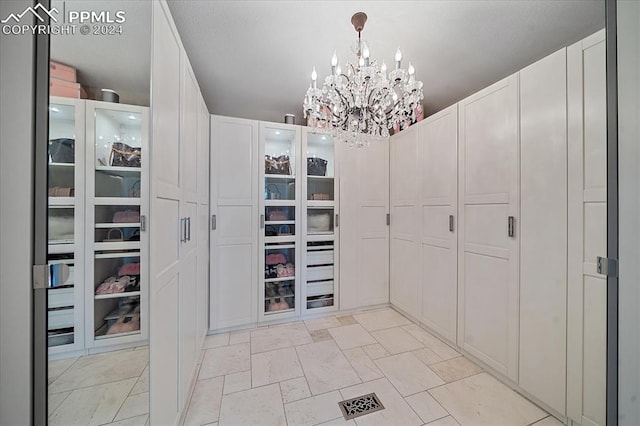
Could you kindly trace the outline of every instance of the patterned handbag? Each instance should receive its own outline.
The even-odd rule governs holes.
[[[265,174],[287,175],[291,175],[291,167],[290,160],[288,155],[283,155],[276,157],[275,156],[265,155]]]
[[[110,166],[127,167],[141,167],[141,148],[135,148],[120,142],[113,142],[109,162]]]

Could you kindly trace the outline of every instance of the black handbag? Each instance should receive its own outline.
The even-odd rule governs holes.
[[[265,155],[265,174],[287,175],[291,175],[291,166],[289,156],[283,155],[277,157],[273,156]]]
[[[307,157],[307,175],[312,176],[326,176],[327,160],[317,157]]]
[[[50,161],[54,163],[75,163],[75,140],[67,138],[57,138],[49,141],[49,151]]]

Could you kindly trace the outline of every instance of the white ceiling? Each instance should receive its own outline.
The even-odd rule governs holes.
[[[216,114],[282,122],[285,113],[295,113],[297,123],[302,123],[302,101],[310,80],[311,67],[315,65],[321,80],[328,74],[331,54],[337,50],[341,65],[353,59],[349,47],[358,37],[349,21],[354,12],[363,11],[369,16],[362,37],[369,41],[372,58],[392,64],[396,47],[401,46],[405,66],[410,60],[416,69],[416,77],[424,82],[425,109],[428,114],[435,112],[553,52],[604,27],[604,1],[600,0],[434,1],[225,1],[168,0],[170,8],[210,111]]]
[[[416,69],[416,77],[424,82],[425,111],[431,114],[555,51],[604,27],[604,0],[470,0],[424,1],[238,0],[169,0],[170,7],[210,111],[215,114],[282,122],[285,113],[295,113],[297,123],[302,123],[302,99],[309,84],[311,68],[315,64],[321,80],[328,74],[330,57],[336,49],[341,63],[352,60],[351,45],[357,36],[349,20],[353,13],[363,10],[369,17],[362,35],[370,44],[372,58],[392,64],[396,47],[401,46],[405,67],[410,60]],[[93,10],[125,10],[127,19],[121,36],[51,36],[51,58],[77,67],[80,82],[89,87],[114,89],[121,94],[121,102],[148,105],[150,85],[151,5],[150,0],[65,0],[66,8]],[[62,0],[53,0],[53,6],[61,6]]]

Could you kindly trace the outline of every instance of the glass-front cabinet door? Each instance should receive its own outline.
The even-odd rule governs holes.
[[[145,270],[148,248],[143,236],[148,205],[148,108],[95,101],[87,103],[87,216],[87,255],[93,258],[87,264],[86,276],[87,288],[86,296],[88,315],[87,347],[118,344],[137,343],[147,339],[148,275]]]
[[[300,314],[298,283],[300,257],[298,248],[300,240],[300,189],[298,183],[301,168],[298,159],[300,151],[301,131],[299,127],[290,125],[280,125],[272,123],[261,123],[260,132],[260,148],[263,167],[261,167],[261,197],[260,237],[261,243],[260,270],[264,269],[259,292],[260,320],[267,321]]]
[[[84,147],[84,101],[66,98],[51,97],[49,109],[48,192],[48,262],[51,268],[48,292],[48,337],[49,355],[55,358],[56,355],[84,349],[84,311],[83,307],[84,293],[84,241],[82,237],[84,230],[84,194],[83,189],[85,152]]]
[[[336,309],[337,268],[336,268],[338,243],[337,236],[337,187],[334,139],[329,134],[314,133],[305,128],[305,134],[303,138],[304,161],[305,165],[303,173],[306,182],[303,186],[304,209],[303,216],[304,238],[303,236],[305,269],[303,284],[304,310],[316,312]]]

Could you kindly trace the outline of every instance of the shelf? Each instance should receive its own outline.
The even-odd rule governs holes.
[[[297,236],[293,235],[289,235],[287,236],[271,236],[265,237],[265,244],[276,243],[296,242],[295,241]]]
[[[99,253],[95,254],[95,259],[106,259],[123,258],[136,257],[140,257],[140,251],[130,251],[132,252],[128,252],[106,253]]]
[[[94,245],[94,250],[98,251],[111,250],[121,250],[136,249],[140,249],[140,241],[122,241],[118,242],[96,242]]]
[[[295,297],[295,294],[293,293],[289,293],[283,296],[278,295],[274,296],[265,296],[264,300],[267,301],[273,301],[276,299],[284,298],[286,299]]]
[[[73,168],[75,165],[75,163],[59,163],[51,162],[47,165],[51,168]]]
[[[139,223],[96,223],[94,228],[101,229],[122,228],[138,228],[142,225]]]
[[[295,224],[295,220],[286,220],[284,221],[267,221],[266,220],[265,225],[287,225],[291,224],[291,225]]]
[[[271,311],[267,311],[265,312],[265,316],[267,315],[271,315],[284,313],[293,312],[295,311],[295,308],[289,308],[291,309],[281,310]]]
[[[139,167],[128,167],[106,166],[96,166],[95,169],[97,171],[106,172],[123,173],[121,172],[130,173],[141,173],[141,168]]]
[[[316,180],[332,180],[335,178],[332,176],[321,176],[307,175],[308,180],[309,179]]]
[[[141,203],[140,198],[126,197],[94,197],[94,205],[140,205]]]
[[[75,252],[75,247],[74,243],[69,243],[65,244],[49,244],[48,247],[48,254],[64,254],[71,253],[71,254]]]
[[[57,197],[49,196],[48,199],[48,203],[49,207],[74,207],[75,203],[75,197]]]
[[[138,331],[134,331],[121,333],[108,334],[98,335],[95,336],[95,340],[101,340],[113,338],[122,337],[141,334],[140,330],[136,330]]]
[[[331,234],[308,234],[307,237],[307,241],[310,242],[331,241],[335,240],[335,236],[332,232]],[[325,248],[324,245],[323,248]]]
[[[295,281],[296,277],[294,276],[290,277],[272,278],[264,279],[265,283],[281,282],[286,281]]]
[[[274,200],[270,199],[268,200],[264,200],[265,206],[266,207],[276,206],[279,207],[295,207],[297,201],[293,200]]]
[[[307,200],[307,207],[310,208],[333,208],[335,205],[335,201],[333,200]]]
[[[321,246],[309,246],[307,247],[307,251],[316,251],[333,250],[335,246],[331,245],[323,245]]]
[[[139,291],[134,291],[130,292],[125,292],[108,294],[94,295],[95,300],[112,299],[128,297],[140,296],[141,292]]]
[[[295,244],[282,244],[284,245],[265,246],[265,250],[278,250],[289,249],[293,249],[295,248]]]
[[[275,179],[290,180],[294,180],[296,179],[295,175],[285,175],[269,174],[265,174],[265,179]]]

